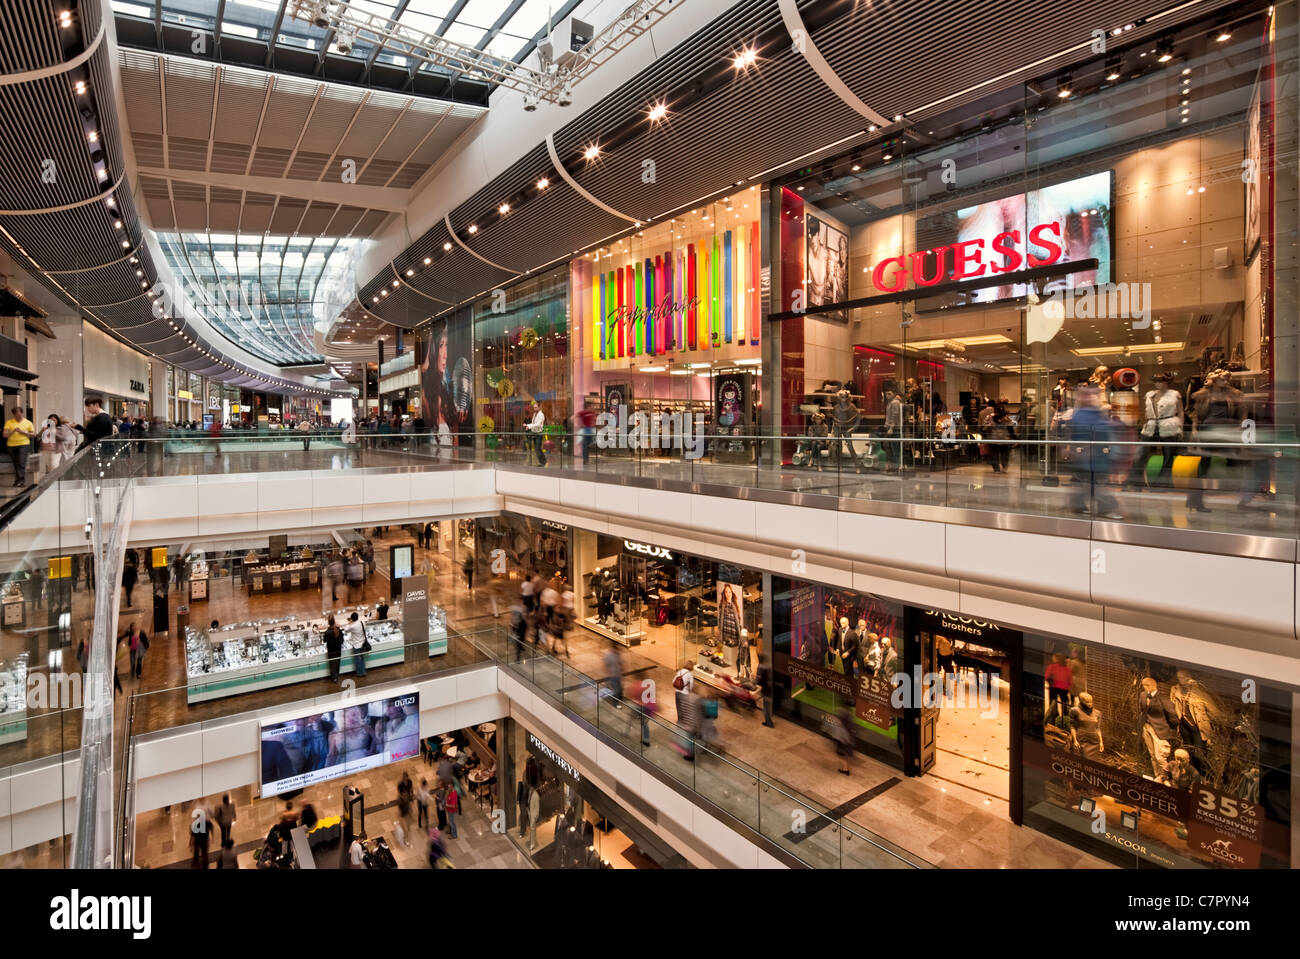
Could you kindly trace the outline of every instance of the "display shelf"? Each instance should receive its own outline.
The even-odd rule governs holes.
[[[435,606],[430,610],[428,618],[429,622],[429,631],[428,654],[430,658],[447,653],[449,648],[446,612],[440,607]]]
[[[634,628],[625,633],[621,633],[607,626],[600,624],[595,617],[588,617],[582,621],[582,625],[596,634],[628,646],[639,645],[645,634],[640,628]]]

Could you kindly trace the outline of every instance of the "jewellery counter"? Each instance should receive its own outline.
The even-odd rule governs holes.
[[[11,660],[0,660],[0,745],[22,741],[27,738],[27,717],[26,713],[27,691],[27,653],[23,653]]]
[[[329,664],[323,636],[328,621],[324,619],[282,618],[230,625],[212,631],[190,627],[185,630],[188,685],[187,702],[191,704],[316,679],[329,677]],[[364,656],[367,670],[404,661],[406,642],[402,626],[400,603],[391,605],[388,618],[378,621],[371,606],[350,607],[334,612],[336,624],[343,629],[352,611],[358,612],[372,649]],[[437,606],[429,612],[429,656],[447,652],[445,612]],[[340,658],[340,674],[354,673],[353,650],[346,640]]]

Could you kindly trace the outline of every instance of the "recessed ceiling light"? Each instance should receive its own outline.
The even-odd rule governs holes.
[[[471,224],[468,228],[468,232],[471,234],[476,234],[478,228],[476,224]]]
[[[449,241],[445,241],[443,245],[444,251],[449,251],[452,247],[452,243]]]

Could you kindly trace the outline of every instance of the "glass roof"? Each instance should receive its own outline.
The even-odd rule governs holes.
[[[532,51],[535,42],[546,30],[548,22],[557,23],[583,6],[594,7],[600,0],[473,0],[472,4],[449,0],[347,0],[353,10],[394,20],[415,31],[436,35],[504,57],[520,61]],[[222,34],[267,42],[275,31],[276,45],[319,51],[325,42],[330,42],[329,54],[342,57],[334,46],[332,32],[290,16],[284,0],[228,0],[221,6],[209,0],[112,0],[111,7],[117,15],[212,31],[220,15]],[[347,58],[409,67],[408,58],[358,38]],[[446,74],[450,71],[422,66],[421,71]]]
[[[313,328],[318,321],[327,321],[331,307],[326,301],[331,277],[346,269],[362,241],[351,239],[205,233],[161,233],[156,234],[166,257],[191,302],[213,328],[239,347],[277,366],[322,362],[314,345]]]

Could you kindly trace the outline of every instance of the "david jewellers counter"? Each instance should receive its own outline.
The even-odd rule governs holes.
[[[225,626],[214,630],[186,628],[187,703],[195,703],[327,677],[330,671],[323,635],[328,625],[325,617],[308,621],[294,616]],[[368,606],[349,607],[333,613],[338,627],[346,627],[350,613],[357,611],[372,649],[364,655],[367,670],[404,661],[405,640],[399,603],[391,605],[387,619],[374,619],[374,610]],[[448,647],[445,611],[436,605],[428,611],[428,656],[446,654]],[[354,672],[353,650],[345,639],[340,662],[340,673]]]

